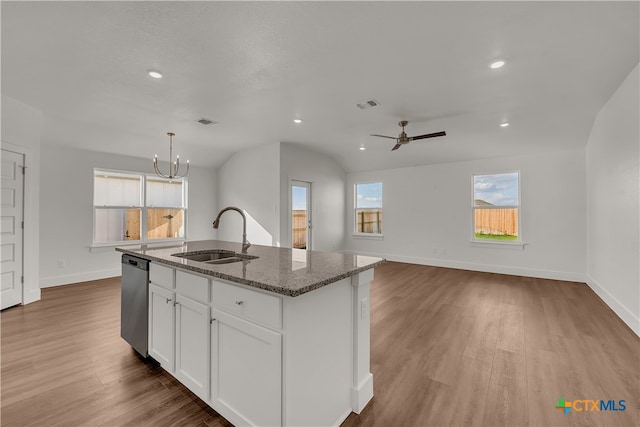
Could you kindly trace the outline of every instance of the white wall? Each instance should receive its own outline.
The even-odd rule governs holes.
[[[27,167],[25,172],[24,255],[24,275],[23,300],[24,304],[39,300],[41,296],[39,282],[39,197],[40,155],[42,120],[42,114],[38,110],[2,94],[1,101],[1,134],[2,148],[25,154],[25,163]]]
[[[230,157],[218,171],[218,203],[219,209],[229,206],[235,206],[245,211],[247,219],[247,235],[250,243],[271,246],[279,246],[280,225],[279,220],[280,211],[279,188],[280,167],[279,144],[275,143],[245,150],[237,153]],[[242,242],[242,221],[240,215],[234,212],[226,212],[222,217],[217,235],[217,239],[235,242]],[[209,222],[212,223],[217,213],[212,211]]]
[[[596,117],[587,146],[587,281],[592,289],[640,336],[640,243],[639,175],[640,140],[638,120],[640,116],[639,99],[639,69],[637,65]]]
[[[218,204],[220,209],[229,206],[235,206],[244,210],[247,216],[247,229],[248,239],[252,244],[291,247],[289,184],[291,179],[312,182],[312,214],[314,219],[313,238],[312,244],[314,250],[339,250],[343,248],[345,223],[344,192],[345,173],[333,159],[325,155],[288,142],[260,146],[239,152],[230,157],[218,171]],[[217,236],[221,240],[240,242],[242,226],[240,215],[232,213],[224,213]]]
[[[522,157],[509,157],[349,174],[347,178],[348,237],[346,247],[347,251],[386,257],[393,260],[482,271],[580,281],[584,281],[585,264],[586,226],[585,153],[583,149],[579,149]],[[505,172],[520,170],[521,192],[521,235],[526,245],[523,249],[487,244],[472,244],[472,174]],[[383,240],[354,238],[353,191],[355,182],[381,181],[383,185]]]
[[[290,188],[290,180],[297,180],[311,182],[311,191],[312,197],[311,204],[313,225],[312,230],[312,249],[319,251],[331,251],[342,250],[344,245],[345,216],[345,184],[346,174],[334,159],[326,155],[308,149],[302,146],[288,143],[281,143],[280,160],[280,203],[282,207],[281,226],[282,246],[291,248]]]
[[[121,275],[120,253],[111,248],[89,251],[92,242],[93,214],[93,168],[102,168],[153,173],[152,160],[96,152],[51,145],[43,143],[41,147],[42,159],[40,188],[40,287],[46,287]],[[187,214],[188,240],[212,239],[216,235],[211,227],[211,218],[217,210],[216,199],[215,171],[191,166],[188,178],[189,201]],[[64,261],[65,267],[59,269],[57,261]]]

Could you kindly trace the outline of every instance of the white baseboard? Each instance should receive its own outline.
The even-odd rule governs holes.
[[[362,382],[357,388],[352,388],[351,395],[352,410],[359,415],[373,397],[373,376],[370,372]]]
[[[399,255],[392,255],[357,251],[344,251],[344,253],[365,255],[384,258],[390,261],[402,262],[415,264],[458,269],[511,275],[549,279],[579,282],[586,283],[586,278],[585,274],[574,272],[548,270],[485,264],[443,259],[432,258],[414,257]]]
[[[45,288],[81,282],[96,280],[119,276],[121,275],[121,268],[105,270],[66,275],[43,278],[40,279],[40,288]]]
[[[586,283],[614,312],[626,324],[627,324],[636,335],[640,336],[640,318],[630,310],[627,306],[612,295],[600,284],[590,276],[581,273],[535,269],[464,262],[459,261],[416,257],[410,257],[398,255],[391,255],[357,251],[358,254],[385,258],[390,261],[404,262],[408,263],[433,266],[512,275]],[[355,254],[355,251],[344,251],[344,253],[351,254]]]
[[[338,418],[335,423],[333,423],[329,425],[338,427],[342,425],[342,424],[348,417],[352,412],[351,408],[348,408],[343,415]]]
[[[24,298],[23,303],[24,305],[37,301],[41,299],[41,292],[39,288],[37,289],[31,289],[27,292],[24,293]]]
[[[636,335],[640,336],[640,317],[632,312],[627,306],[612,295],[599,283],[595,279],[589,275],[586,282],[591,289],[604,301],[625,324],[627,324]]]

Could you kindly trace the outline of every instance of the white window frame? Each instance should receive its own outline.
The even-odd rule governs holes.
[[[365,181],[363,182],[358,182],[354,183],[353,190],[353,222],[353,236],[359,238],[364,238],[381,239],[384,235],[384,231],[381,233],[370,233],[362,232],[358,231],[357,226],[358,222],[357,217],[358,204],[357,197],[358,192],[357,189],[359,185],[376,184],[381,184],[381,198],[382,198],[380,210],[384,213],[384,183],[381,181]],[[382,226],[384,219],[381,223],[381,228],[384,230]]]
[[[520,170],[507,170],[509,171],[489,172],[485,172],[473,173],[471,176],[471,222],[470,226],[471,234],[471,243],[475,245],[477,244],[482,245],[498,245],[511,246],[523,249],[525,244],[522,238],[522,223],[521,219],[522,215],[521,186],[521,181],[522,175]],[[512,173],[516,173],[518,177],[518,205],[491,206],[475,206],[475,176],[511,174]],[[475,238],[475,213],[476,209],[512,209],[517,207],[518,211],[518,238],[515,240],[479,239]]]
[[[181,242],[187,240],[188,232],[188,181],[186,177],[172,180],[156,176],[158,175],[139,172],[118,170],[101,168],[94,168],[92,178],[92,209],[93,213],[92,242],[91,248],[162,243],[165,242]],[[104,242],[100,241],[95,241],[96,229],[96,214],[97,210],[106,208],[111,209],[128,209],[135,208],[140,209],[140,240],[125,240]],[[95,205],[95,177],[100,174],[111,175],[120,174],[140,177],[140,206],[125,206],[107,205],[99,206]],[[147,239],[148,229],[147,218],[149,209],[183,209],[183,217],[184,237],[157,239]],[[160,181],[183,181],[182,202],[182,206],[163,206],[147,205],[147,180]]]

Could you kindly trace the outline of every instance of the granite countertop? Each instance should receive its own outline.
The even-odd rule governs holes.
[[[259,257],[246,261],[224,264],[209,264],[172,256],[177,253],[203,251],[214,249],[230,250],[240,253],[241,243],[214,240],[184,242],[180,245],[161,247],[146,247],[146,245],[115,248],[120,252],[170,266],[238,283],[292,297],[298,296],[342,279],[372,268],[385,262],[383,258],[329,252],[309,251],[300,249],[280,248],[267,246],[253,245],[248,249],[247,254]]]

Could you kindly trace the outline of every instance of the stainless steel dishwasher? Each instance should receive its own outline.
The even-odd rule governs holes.
[[[127,341],[134,349],[144,357],[148,357],[148,294],[149,272],[149,261],[125,254],[122,255],[121,302],[121,337]]]

